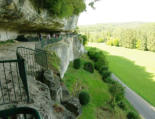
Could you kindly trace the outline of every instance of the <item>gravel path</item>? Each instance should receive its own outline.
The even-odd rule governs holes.
[[[121,81],[120,81],[118,77],[117,77],[113,74],[112,73],[112,78],[117,81],[121,83],[120,84],[124,85],[122,86],[125,87],[125,95],[127,99],[134,107],[139,113],[142,117],[142,118],[147,119],[155,119],[155,107],[154,107],[147,102],[141,97],[138,95],[132,90],[128,87]]]

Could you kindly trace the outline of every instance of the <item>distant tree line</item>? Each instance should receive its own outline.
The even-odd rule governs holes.
[[[80,32],[88,37],[90,43],[91,42],[103,42],[109,45],[114,46],[119,46],[128,48],[137,49],[148,51],[154,51],[155,53],[155,23],[127,23],[125,24],[101,24],[89,26],[84,26],[80,27]]]

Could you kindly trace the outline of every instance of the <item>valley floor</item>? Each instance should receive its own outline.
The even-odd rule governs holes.
[[[155,88],[155,53],[147,51],[143,51],[134,49],[129,49],[121,47],[109,46],[106,45],[102,43],[90,43],[87,45],[99,48],[103,50],[109,63],[109,67],[111,71],[112,72],[118,77],[119,77],[121,81],[122,81],[128,86],[141,96],[150,103],[154,106],[155,106],[155,92],[154,94]]]

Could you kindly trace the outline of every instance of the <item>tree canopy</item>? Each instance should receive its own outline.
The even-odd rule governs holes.
[[[121,23],[115,24],[101,24],[85,26],[81,26],[80,28],[80,32],[88,37],[89,42],[104,42],[108,44],[109,45],[119,46],[128,48],[145,50],[154,51],[155,53],[155,23],[138,23],[135,22],[131,23],[125,23],[119,24]]]
[[[86,5],[85,0],[31,0],[35,5],[38,9],[40,12],[40,9],[47,9],[50,14],[57,17],[67,17],[75,15],[79,15],[82,12],[86,10]],[[91,0],[91,2],[89,2],[89,5],[93,8],[94,8],[94,4],[96,1],[100,1],[98,0]]]
[[[67,17],[75,15],[78,15],[87,8],[86,7],[84,0],[32,0],[37,8],[40,10],[41,9],[47,9],[50,15],[56,16],[57,17]]]

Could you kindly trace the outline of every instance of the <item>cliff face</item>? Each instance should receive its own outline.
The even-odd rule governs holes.
[[[62,79],[67,69],[70,62],[71,61],[72,61],[77,58],[78,58],[83,54],[85,50],[84,51],[84,47],[81,42],[83,42],[79,40],[78,36],[74,35],[76,36],[70,37],[63,37],[63,38],[60,42],[54,43],[50,45],[48,45],[47,49],[50,53],[50,51],[53,52],[53,50],[60,59],[60,73]]]
[[[48,14],[46,10],[41,10],[39,14],[38,11],[32,4],[31,0],[0,0],[0,41],[8,40],[11,39],[15,39],[18,35],[23,34],[27,37],[31,35],[35,37],[36,32],[46,33],[53,31],[73,31],[76,27],[78,17],[74,16],[67,19],[54,18]],[[81,112],[81,106],[79,102],[78,98],[72,97],[67,89],[63,83],[61,85],[60,76],[53,73],[55,72],[50,70],[44,72],[35,70],[38,74],[37,78],[33,75],[27,74],[28,83],[29,87],[29,91],[31,100],[29,104],[22,102],[16,105],[17,107],[26,106],[34,108],[38,111],[43,119],[75,119]],[[60,74],[62,79],[68,67],[69,62],[77,58],[84,52],[84,48],[81,42],[77,36],[70,37],[64,36],[62,40],[56,43],[48,45],[48,50],[55,53],[60,59]],[[36,67],[31,64],[27,62],[26,67],[32,67],[27,72],[32,69]],[[1,105],[0,109],[11,108],[5,105],[2,107]],[[38,78],[39,75],[44,76]],[[35,54],[31,54],[32,56]],[[26,55],[23,56],[27,57]],[[35,63],[38,65],[40,64]],[[24,58],[27,59],[29,58]]]
[[[53,18],[55,17],[50,16],[46,10],[41,10],[39,13],[37,8],[35,8],[31,1],[32,0],[0,0],[0,40],[14,39],[19,33],[24,32],[41,32],[60,31],[71,31],[75,29],[76,27],[77,22],[78,18],[79,17],[75,16],[65,19]]]

